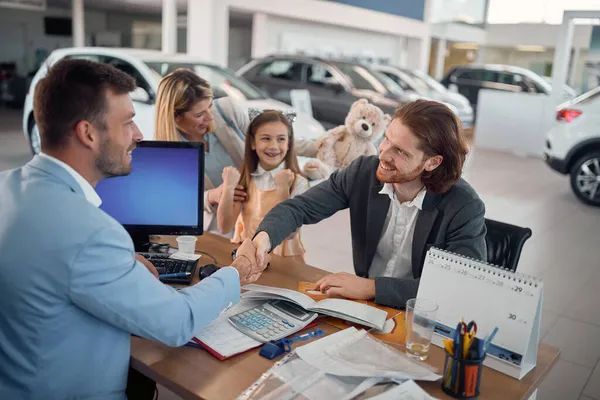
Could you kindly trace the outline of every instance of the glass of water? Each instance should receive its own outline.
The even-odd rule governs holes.
[[[408,356],[422,361],[426,360],[435,325],[436,315],[439,306],[434,301],[421,298],[417,298],[408,300],[406,306],[406,352]]]

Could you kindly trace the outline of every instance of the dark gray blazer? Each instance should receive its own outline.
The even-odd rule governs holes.
[[[342,209],[350,208],[354,269],[358,276],[367,277],[381,236],[390,204],[390,197],[378,193],[384,187],[375,174],[380,160],[375,156],[359,158],[346,168],[332,174],[330,178],[301,195],[279,204],[268,213],[256,231],[264,231],[268,233],[273,248],[280,244],[285,238],[304,224],[315,224]],[[461,180],[447,192],[442,194],[427,192],[415,226],[412,248],[412,261],[413,279],[403,279],[384,277],[376,278],[376,303],[404,309],[407,300],[416,297],[426,251],[433,246],[480,260],[486,261],[487,255],[485,240],[486,228],[484,222],[485,206],[469,183]]]

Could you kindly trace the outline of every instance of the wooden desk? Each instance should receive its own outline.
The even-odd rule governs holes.
[[[162,344],[139,338],[132,338],[131,349],[131,366],[185,399],[234,399],[270,368],[274,362],[259,356],[256,349],[221,362],[202,349],[190,347],[171,348]],[[527,399],[539,385],[558,359],[559,350],[543,343],[539,345],[537,367],[520,381],[485,367],[482,378],[481,399]],[[257,283],[266,285],[282,287],[296,290],[298,281],[315,281],[328,272],[306,265],[297,259],[273,257],[270,268],[263,274]],[[197,249],[208,253],[215,257],[221,266],[231,262],[231,251],[236,247],[227,240],[211,234],[205,234],[199,238]],[[427,362],[442,371],[445,352],[433,345]],[[450,398],[442,392],[439,381],[419,384],[434,397],[444,399]],[[322,323],[319,327],[329,334],[339,329]],[[174,243],[174,238],[163,238],[159,241]],[[208,257],[203,256],[201,260],[203,264],[210,263]]]

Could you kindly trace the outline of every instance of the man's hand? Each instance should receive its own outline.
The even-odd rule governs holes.
[[[159,274],[153,264],[144,257],[136,253],[135,255],[135,259],[144,265],[157,279],[159,278]]]
[[[371,300],[375,298],[375,281],[367,278],[362,278],[352,274],[343,272],[329,275],[319,280],[315,286],[315,290],[318,290],[330,297],[342,297],[350,299],[363,300]]]
[[[269,253],[271,246],[269,235],[266,232],[262,231],[256,235],[252,241],[255,249],[256,259],[259,267],[263,269],[266,268],[269,258]]]
[[[256,256],[256,251],[250,239],[246,239],[236,251],[236,257],[232,264],[233,267],[237,269],[240,275],[240,283],[243,285],[256,281],[260,276],[264,268],[257,263]]]

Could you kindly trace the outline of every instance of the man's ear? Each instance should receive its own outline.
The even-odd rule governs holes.
[[[88,121],[82,120],[77,123],[74,128],[75,138],[82,146],[92,149],[97,146],[100,141],[99,134],[96,128]]]
[[[443,158],[440,154],[435,156],[431,157],[425,162],[425,170],[429,172],[430,172],[434,170],[442,164]]]

